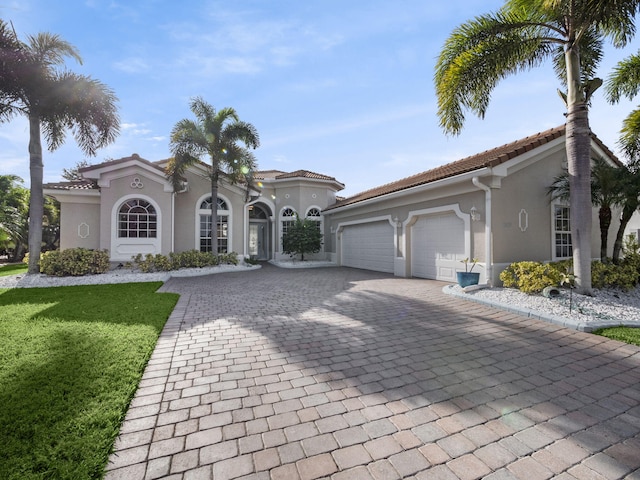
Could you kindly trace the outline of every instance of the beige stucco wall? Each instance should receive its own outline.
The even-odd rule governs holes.
[[[564,145],[560,144],[538,156],[516,166],[517,161],[511,161],[512,169],[500,171],[501,180],[487,176],[478,178],[483,184],[494,186],[491,190],[492,263],[495,267],[492,273],[494,284],[501,270],[511,262],[524,260],[547,261],[554,260],[553,223],[553,213],[551,199],[547,192],[555,177],[561,174],[565,157]],[[474,205],[480,215],[480,221],[470,221],[470,255],[482,263],[486,261],[485,245],[487,212],[484,191],[475,186],[467,174],[459,183],[445,182],[441,188],[424,187],[415,189],[417,193],[392,196],[325,213],[325,229],[330,232],[324,247],[336,258],[338,238],[336,232],[341,223],[362,221],[374,217],[388,216],[404,223],[399,243],[405,246],[403,253],[405,259],[396,259],[396,265],[403,265],[407,268],[396,268],[396,275],[403,271],[410,275],[410,225],[406,221],[411,212],[456,205],[463,214],[468,214]],[[598,210],[593,208],[592,258],[600,258],[600,240]],[[615,209],[609,235],[608,255],[610,256],[619,222],[619,212]],[[526,211],[526,226],[524,221]]]
[[[288,207],[294,209],[302,219],[310,209],[315,207],[321,211],[335,202],[335,192],[322,184],[305,180],[297,179],[284,182],[278,182],[271,185],[263,191],[263,195],[273,196],[274,208],[275,209],[273,226],[274,230],[275,247],[274,258],[279,259],[290,258],[281,252],[281,241],[282,233],[281,229],[282,211]],[[314,259],[327,259],[327,243],[330,239],[330,232],[328,235],[326,222],[323,221],[324,237],[321,251],[314,255],[305,255],[305,258]]]
[[[547,192],[554,179],[561,174],[565,158],[564,147],[538,160],[530,166],[512,174],[503,179],[500,188],[493,190],[493,213],[495,220],[492,226],[494,264],[505,264],[520,260],[545,261],[554,261],[553,217],[553,205],[560,202],[553,201]],[[592,214],[592,258],[600,258],[600,237],[598,209],[594,207]],[[619,210],[614,211],[608,238],[608,255],[611,255],[616,232],[619,225]],[[521,210],[526,212],[528,219],[528,225],[523,224],[524,232],[520,226]],[[522,213],[523,221],[526,215]]]
[[[95,203],[93,198],[88,197],[83,199],[74,199],[71,201],[61,203],[60,222],[60,250],[79,247],[90,249],[100,249],[100,207],[98,203]]]
[[[113,178],[105,185],[101,185],[101,196],[100,215],[101,219],[100,248],[110,249],[111,258],[115,260],[130,260],[131,254],[123,250],[119,252],[113,243],[116,238],[117,227],[116,222],[118,208],[127,200],[133,198],[142,198],[156,206],[158,218],[158,231],[159,249],[156,253],[168,254],[172,247],[172,194],[166,191],[162,177],[153,177],[147,173],[132,169],[117,178]],[[136,244],[138,239],[126,239],[131,243]],[[140,189],[131,185],[141,185]],[[140,182],[135,182],[137,178]]]

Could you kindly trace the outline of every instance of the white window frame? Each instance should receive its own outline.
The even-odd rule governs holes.
[[[296,209],[291,206],[285,206],[280,210],[279,219],[280,232],[279,239],[279,243],[280,247],[279,249],[283,254],[283,245],[282,238],[286,232],[285,223],[294,222],[296,218],[297,214]],[[292,215],[284,215],[289,212],[292,212]]]
[[[566,203],[554,202],[551,206],[551,241],[552,257],[553,261],[572,259],[572,243],[570,217],[570,206]],[[567,218],[563,221],[567,221],[568,230],[558,230],[557,228],[556,215],[557,209],[566,209],[567,213]],[[562,256],[558,255],[558,248],[563,249],[569,249],[569,256]],[[568,243],[558,243],[558,235],[563,236],[560,238],[568,239]]]
[[[149,253],[154,254],[161,253],[162,239],[162,211],[158,203],[152,198],[143,194],[130,194],[120,197],[117,201],[113,203],[111,212],[110,253],[110,257],[112,261],[128,261],[133,256],[138,253],[146,254]],[[133,237],[118,237],[119,217],[120,208],[123,204],[132,199],[139,199],[144,200],[153,206],[156,212],[156,237],[137,238]]]
[[[204,209],[200,208],[202,203],[211,197],[210,193],[202,195],[195,204],[195,249],[201,252],[201,215],[211,215],[211,209]],[[227,252],[233,251],[232,246],[232,223],[233,219],[232,214],[232,206],[230,200],[224,195],[218,193],[218,199],[222,200],[226,205],[228,210],[217,210],[218,217],[225,216],[227,217]],[[218,242],[218,248],[221,246]],[[221,240],[219,236],[217,240]]]
[[[305,218],[310,220],[316,222],[319,232],[324,235],[324,218],[322,215],[322,209],[318,206],[310,206],[306,211]],[[311,216],[309,215],[313,210],[317,210],[318,215]],[[324,250],[324,242],[322,242],[321,248],[321,252],[325,251]]]

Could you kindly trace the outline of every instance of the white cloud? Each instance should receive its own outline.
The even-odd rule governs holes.
[[[141,73],[149,71],[151,67],[147,61],[143,58],[139,57],[130,57],[114,63],[113,66],[116,69],[128,73],[132,74]]]

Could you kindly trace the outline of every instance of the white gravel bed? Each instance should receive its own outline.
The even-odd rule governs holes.
[[[123,268],[114,270],[101,274],[72,277],[58,277],[41,274],[21,274],[0,277],[0,288],[20,288],[66,286],[124,283],[131,283],[160,281],[164,282],[173,277],[201,276],[219,273],[240,271],[258,269],[260,265],[221,265],[221,266],[197,268],[189,268],[166,272],[143,273],[137,270]]]
[[[303,260],[305,261],[297,260],[269,260],[269,263],[281,268],[308,268],[329,267],[333,267],[338,266],[330,261],[316,260]]]
[[[459,285],[450,285],[445,287],[443,291],[465,299],[489,304],[531,317],[537,318],[583,331],[592,331],[599,328],[624,325],[625,326],[640,327],[640,287],[628,292],[606,289],[601,290],[595,289],[594,296],[579,295],[574,292],[572,297],[568,289],[560,289],[560,296],[550,298],[537,294],[532,296],[510,288],[488,288],[465,292]]]

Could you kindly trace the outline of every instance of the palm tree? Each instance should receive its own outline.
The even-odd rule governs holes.
[[[65,57],[70,57],[81,63],[81,58],[76,48],[56,35],[41,33],[28,37],[28,44],[20,42],[4,21],[0,20],[0,70],[3,74],[0,84],[0,123],[10,121],[15,115],[24,115],[29,119],[30,197],[29,242],[29,273],[37,273],[42,241],[42,220],[44,211],[43,178],[43,161],[41,135],[43,132],[50,152],[63,145],[67,128],[71,130],[77,143],[86,155],[94,156],[97,150],[114,141],[119,131],[119,121],[114,93],[102,83],[89,77],[72,73],[63,69]]]
[[[234,109],[228,107],[217,111],[199,96],[191,100],[190,107],[197,120],[184,119],[179,121],[172,130],[170,148],[173,156],[166,169],[167,176],[171,181],[176,192],[182,188],[185,173],[188,167],[201,160],[202,156],[208,156],[210,161],[209,172],[211,183],[211,244],[213,253],[218,253],[217,230],[217,201],[220,176],[224,175],[233,184],[248,175],[255,167],[255,159],[249,148],[254,149],[259,146],[259,136],[253,124],[241,121]],[[242,143],[244,147],[237,144]]]
[[[632,216],[640,207],[640,106],[631,112],[623,121],[623,125],[618,143],[630,162],[624,172],[622,192],[624,199],[621,221],[614,245],[613,256],[614,263],[618,261],[622,250],[624,231]],[[640,52],[618,63],[614,70],[607,80],[606,85],[607,99],[612,103],[616,103],[623,97],[633,99],[638,93],[640,89]]]
[[[640,209],[640,168],[636,165],[630,165],[620,170],[620,179],[622,202],[621,201],[622,209],[620,224],[616,236],[613,249],[612,260],[615,264],[619,262],[624,242],[624,233],[628,224],[634,213]]]
[[[612,219],[612,207],[620,204],[625,200],[622,194],[623,188],[623,179],[620,173],[621,168],[612,166],[602,158],[596,158],[592,160],[591,179],[591,201],[593,205],[599,207],[600,247],[600,257],[602,261],[606,261],[608,248],[608,234]],[[555,178],[549,190],[552,199],[560,199],[567,202],[570,198],[570,183],[568,171],[565,169],[562,174]]]
[[[482,118],[487,109],[491,93],[498,81],[512,74],[538,66],[548,59],[553,61],[554,69],[566,89],[561,95],[566,105],[566,148],[571,189],[570,205],[574,268],[580,293],[591,293],[591,217],[590,168],[590,131],[588,117],[589,99],[603,81],[594,77],[597,66],[602,56],[604,40],[611,40],[615,47],[622,47],[628,43],[635,32],[634,18],[640,6],[640,0],[508,0],[497,13],[479,16],[456,28],[446,41],[438,59],[434,78],[438,100],[438,114],[442,128],[449,134],[459,134],[464,124],[466,108]]]
[[[608,78],[605,86],[608,100],[612,103],[617,103],[623,97],[631,99],[636,96],[640,88],[640,52],[618,63],[613,72]],[[636,163],[640,161],[640,106],[631,112],[623,121],[623,125],[620,138],[618,143],[621,147],[630,161]]]

